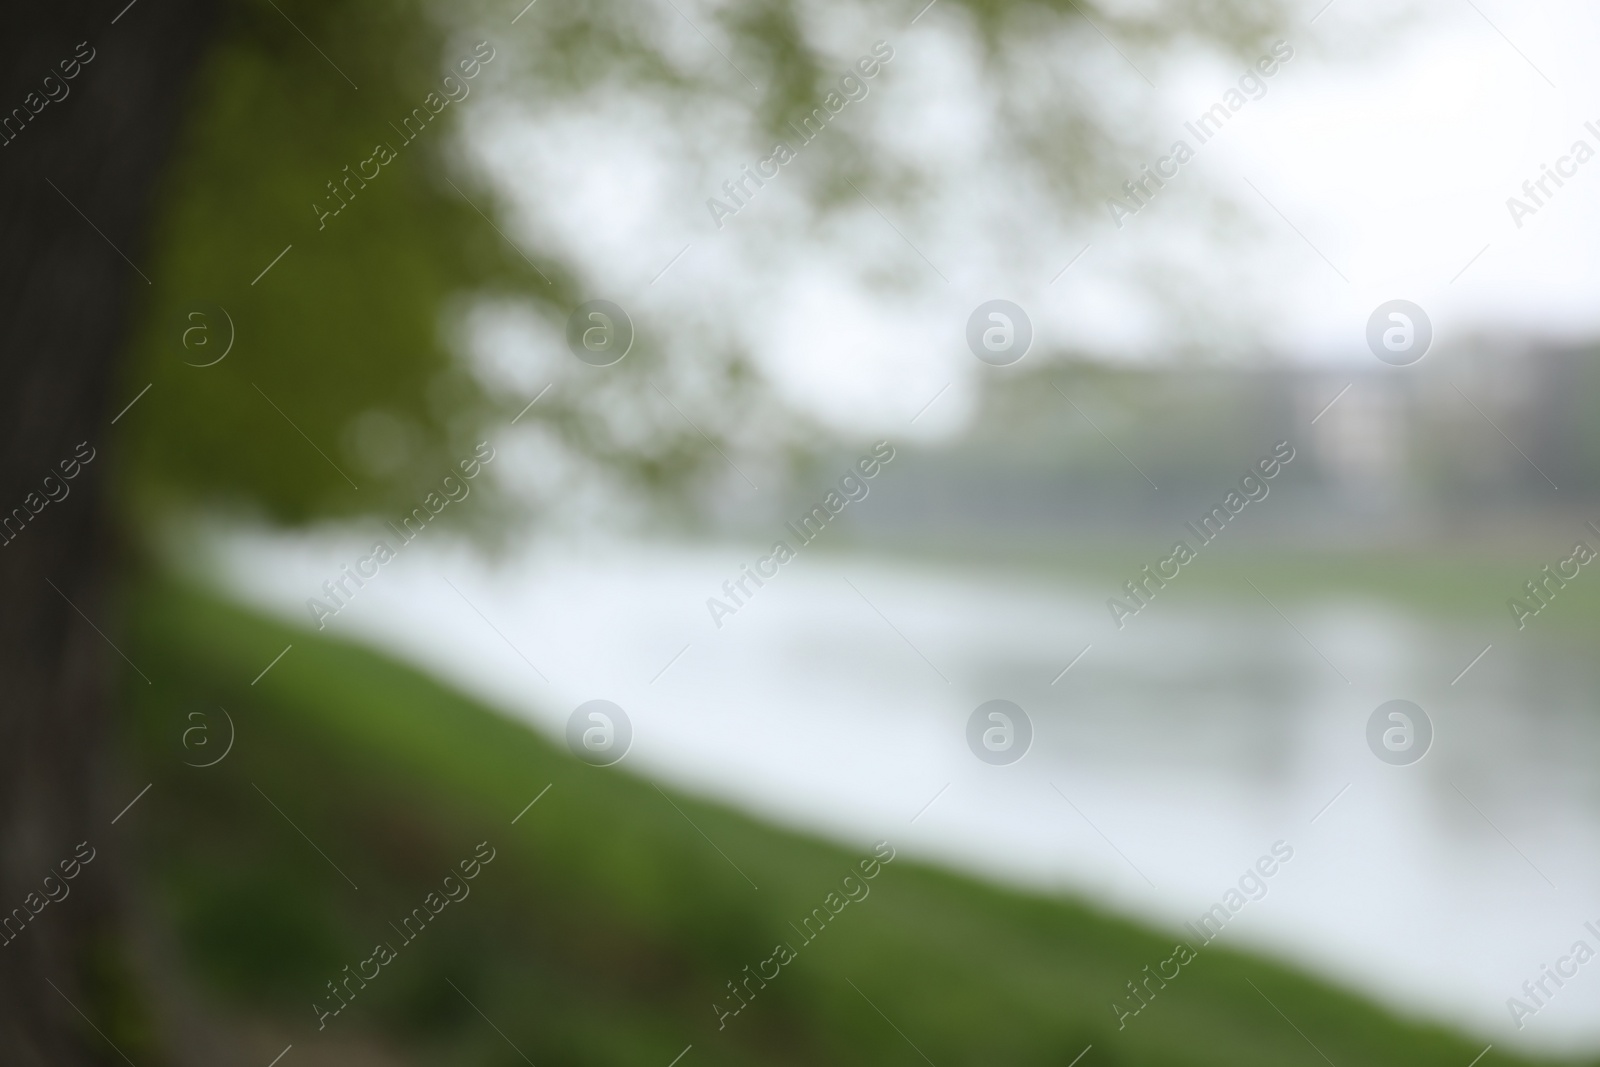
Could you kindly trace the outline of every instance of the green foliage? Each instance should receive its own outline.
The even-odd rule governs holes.
[[[123,383],[127,396],[153,386],[118,428],[128,504],[145,519],[173,508],[252,509],[275,523],[408,510],[471,445],[530,398],[489,395],[451,348],[455,312],[488,296],[531,309],[559,333],[570,310],[586,298],[573,263],[497,233],[498,203],[473,174],[460,138],[459,115],[492,91],[575,111],[620,91],[685,116],[724,108],[731,84],[773,137],[814,106],[850,56],[823,55],[814,24],[818,13],[793,0],[775,0],[707,15],[764,89],[751,88],[725,62],[691,63],[661,42],[684,16],[666,8],[647,13],[610,1],[536,8],[515,28],[497,6],[434,9],[419,0],[237,0],[197,82],[194,105],[164,189],[149,266],[154,280]],[[748,357],[690,327],[667,358],[660,344],[671,324],[640,322],[637,352],[616,368],[579,376],[551,394],[520,428],[540,423],[586,479],[598,474],[662,496],[730,474],[719,453],[755,450],[790,460],[817,438],[774,398]],[[949,0],[941,16],[966,20],[982,38],[1006,130],[1028,152],[1067,216],[1088,209],[1087,188],[1113,170],[1123,124],[1110,124],[1077,71],[1076,49],[1105,47],[1084,11],[1142,49],[1193,37],[1215,46],[1242,47],[1272,30],[1275,3],[1241,0],[1112,20],[1091,5]],[[822,176],[808,190],[820,211],[857,203],[846,177],[896,198],[917,197],[940,177],[843,127],[815,153]],[[470,104],[448,104],[409,142],[402,126],[482,37],[496,52],[472,82]],[[897,41],[905,12],[884,3],[867,20]],[[1073,43],[1061,59],[1042,65],[1027,51],[1042,42]],[[381,144],[396,153],[388,164],[367,163]],[[1055,89],[1042,95],[1031,72],[1042,70]],[[231,335],[233,348],[216,366],[195,366],[219,355]],[[465,32],[475,18],[493,30]],[[684,309],[690,323],[707,309]]]
[[[230,7],[230,17],[200,76],[193,113],[165,188],[152,272],[156,282],[125,380],[133,391],[152,381],[152,390],[128,416],[131,489],[145,508],[180,501],[254,505],[279,522],[413,504],[417,486],[436,481],[457,456],[469,454],[488,402],[447,351],[439,316],[450,294],[487,285],[516,286],[542,301],[564,300],[556,265],[544,264],[548,285],[448,183],[438,155],[451,146],[459,105],[449,104],[407,144],[399,124],[434,91],[454,56],[440,60],[440,35],[415,4],[367,0],[322,4],[254,1]],[[350,202],[337,216],[320,220],[314,204],[339,205],[327,186],[355,173],[381,143],[397,154],[370,182],[350,184]],[[381,453],[365,465],[351,444],[352,422],[364,412],[386,412],[370,449]],[[225,308],[237,334],[231,354],[213,367],[190,366],[219,356],[229,329],[219,314],[189,318],[213,305]],[[490,62],[476,80],[481,84],[496,72]]]
[[[123,381],[128,395],[152,386],[121,425],[125,504],[141,522],[196,508],[256,515],[276,523],[409,511],[480,440],[495,437],[532,397],[491,395],[461,357],[458,316],[475,301],[491,300],[533,310],[559,336],[569,312],[586,298],[566,263],[502,232],[511,228],[465,152],[459,116],[489,94],[547,84],[518,69],[500,11],[483,35],[460,30],[467,11],[450,11],[448,28],[422,3],[345,0],[324,4],[240,0],[205,65],[158,213],[150,292]],[[614,369],[581,368],[522,422],[520,434],[542,424],[541,445],[558,447],[583,477],[599,474],[657,501],[726,466],[717,450],[730,418],[778,435],[771,404],[750,399],[761,387],[741,353],[701,351],[667,369],[643,324],[630,357]],[[576,46],[610,55],[596,70],[627,64],[630,54],[593,18],[569,29]],[[469,103],[446,103],[441,83],[484,39],[493,55],[466,84]],[[479,511],[478,532],[508,515],[502,499]],[[556,95],[580,94],[588,79],[575,69]],[[406,119],[439,110],[417,133]],[[690,382],[693,400],[672,384],[674,377]],[[572,57],[555,56],[550,65],[561,72]]]
[[[164,914],[221,1011],[248,1014],[309,1055],[328,1041],[403,1042],[405,1063],[521,1063],[478,1010],[535,1063],[665,1063],[692,1042],[694,1063],[923,1064],[912,1043],[941,1067],[998,1063],[1064,1066],[1092,1042],[1087,1064],[1259,1067],[1323,1063],[1306,1038],[1339,1064],[1461,1067],[1482,1048],[1462,1036],[1400,1020],[1372,1004],[1282,967],[1211,947],[1122,1032],[1107,1005],[1143,967],[1171,953],[1170,938],[1073,902],[991,888],[899,858],[722,1031],[710,1005],[779,941],[797,941],[792,928],[867,850],[822,843],[653,785],[619,768],[591,769],[529,731],[380,656],[264,621],[199,594],[155,584],[135,598],[132,654],[156,685],[131,684],[130,743],[151,791],[129,822]],[[497,850],[463,901],[450,905],[319,1036],[312,998],[381,940],[398,941],[390,928],[483,840]],[[180,740],[189,709],[227,707],[239,728],[232,754],[212,768],[186,767]],[[291,639],[295,648],[253,687],[249,680]],[[1524,1063],[1494,1050],[1480,1064]],[[1263,992],[1306,1034],[1299,1035],[1262,997]],[[760,888],[755,890],[716,849],[721,848]],[[513,825],[511,820],[549,784],[549,791]]]

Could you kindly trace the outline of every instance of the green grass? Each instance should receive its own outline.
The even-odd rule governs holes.
[[[1339,599],[1386,603],[1432,622],[1445,622],[1510,637],[1588,639],[1600,630],[1600,563],[1585,566],[1520,633],[1506,601],[1515,596],[1536,607],[1523,590],[1524,583],[1540,577],[1540,568],[1569,556],[1578,522],[1507,544],[1455,545],[1438,548],[1339,549],[1274,545],[1206,546],[1157,597],[1157,605],[1211,607],[1227,602],[1268,610],[1248,582],[1254,582],[1276,602]],[[895,543],[891,552],[871,540],[840,538],[819,551],[918,563],[954,572],[963,569],[1006,574],[1037,584],[1042,576],[1100,598],[1121,595],[1122,585],[1168,554],[1173,538],[1140,532],[1134,544],[1079,540],[1007,542],[998,548],[993,541]]]
[[[871,848],[841,848],[654,785],[624,768],[588,768],[531,731],[384,657],[312,634],[288,629],[189,588],[154,582],[130,600],[128,652],[155,684],[131,683],[127,743],[140,778],[155,785],[119,828],[136,835],[149,899],[175,936],[185,968],[218,1018],[243,1019],[268,1057],[292,1041],[297,1065],[359,1061],[350,1048],[382,1049],[392,1063],[441,1064],[637,1064],[664,1067],[690,1043],[681,1067],[733,1064],[1065,1065],[1092,1043],[1080,1065],[1466,1067],[1484,1042],[1393,1016],[1374,1004],[1277,965],[1210,947],[1120,1032],[1109,1004],[1143,968],[1171,954],[1171,939],[1074,901],[1011,892],[916,864],[902,854],[808,946],[792,929]],[[392,928],[484,840],[497,851],[462,901],[451,904],[405,948]],[[399,955],[319,1033],[313,999],[385,940]],[[782,941],[799,955],[721,1031],[711,1005]],[[210,738],[226,740],[217,706],[230,712],[238,732],[230,755],[209,769],[184,766],[216,757],[180,743],[191,712],[210,712]],[[255,686],[250,681],[291,640],[295,647]],[[1521,1062],[1492,1050],[1479,1067]],[[549,792],[514,825],[511,821],[547,784]]]

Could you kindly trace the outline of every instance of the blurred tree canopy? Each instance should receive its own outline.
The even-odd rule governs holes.
[[[165,192],[152,299],[127,373],[130,387],[154,386],[130,423],[133,485],[144,508],[200,500],[224,506],[247,501],[283,523],[398,506],[415,489],[408,479],[438,480],[434,470],[471,451],[475,417],[487,401],[447,353],[438,327],[442,301],[453,291],[470,286],[519,285],[553,303],[567,298],[557,266],[546,264],[547,285],[444,180],[437,159],[449,136],[449,107],[408,145],[394,125],[440,89],[439,33],[416,4],[404,2],[285,3],[281,15],[270,2],[239,3],[201,74],[197,105]],[[396,462],[359,465],[343,445],[350,421],[365,412],[383,412]],[[328,183],[345,181],[380,143],[395,147],[395,157],[369,182],[357,182],[348,208],[322,220],[313,205],[338,206]],[[219,357],[233,331],[233,351],[213,366],[194,366]]]
[[[122,384],[129,394],[152,385],[126,420],[125,503],[146,520],[177,508],[246,509],[277,523],[408,510],[458,460],[534,398],[493,394],[466,364],[446,322],[448,310],[495,293],[534,307],[559,334],[571,309],[590,297],[573,265],[498,222],[503,204],[466,162],[458,132],[463,105],[447,102],[446,74],[477,96],[491,83],[500,93],[575,104],[602,87],[665,98],[691,115],[693,102],[748,89],[716,56],[691,61],[660,43],[664,25],[687,14],[640,0],[589,0],[582,4],[435,6],[412,0],[239,0],[203,68],[193,110],[158,209],[152,292]],[[1109,33],[1136,55],[1186,37],[1244,51],[1272,32],[1282,13],[1274,0],[1145,5],[1121,14],[1076,1],[942,0],[941,17],[964,19],[979,36],[1011,138],[1024,146],[1066,214],[1098,210],[1097,190],[1128,130],[1098,101],[1094,83],[1074,79],[1079,47],[1035,70],[1039,40],[1104,50]],[[788,455],[816,440],[806,418],[775,401],[748,353],[710,340],[693,352],[694,400],[675,406],[655,381],[690,373],[637,322],[639,338],[626,361],[555,388],[521,422],[540,426],[596,471],[672,493],[728,472],[719,452],[755,448]],[[715,25],[739,63],[766,87],[741,98],[772,136],[817,104],[838,64],[820,45],[817,24],[829,12],[791,0],[764,0],[692,14]],[[844,177],[900,197],[935,179],[904,160],[881,158],[846,132],[824,158],[827,176],[812,186],[819,212],[848,192]],[[864,16],[903,29],[917,10],[880,2]],[[455,66],[482,40],[493,57],[468,81]],[[411,142],[402,121],[415,112],[430,119]],[[1040,96],[1039,77],[1062,91]]]

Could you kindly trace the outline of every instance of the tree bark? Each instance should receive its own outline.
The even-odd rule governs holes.
[[[147,236],[156,184],[185,112],[189,83],[213,28],[218,0],[114,0],[94,3],[14,5],[0,45],[0,332],[0,565],[0,920],[0,998],[0,1060],[23,1067],[116,1063],[152,1046],[125,977],[128,956],[118,838],[130,824],[110,822],[142,785],[117,776],[109,745],[117,687],[146,684],[114,647],[114,546],[105,492],[116,457],[115,414],[137,391],[118,382],[114,369],[131,316],[148,287]],[[69,881],[64,877],[82,843],[95,857]]]

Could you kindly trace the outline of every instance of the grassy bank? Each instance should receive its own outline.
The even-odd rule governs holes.
[[[1251,581],[1276,602],[1355,601],[1392,606],[1433,624],[1442,623],[1485,633],[1486,639],[1591,640],[1600,627],[1600,580],[1592,564],[1581,569],[1520,632],[1506,601],[1515,597],[1536,608],[1524,584],[1542,578],[1541,568],[1567,559],[1577,538],[1565,529],[1509,546],[1495,544],[1427,550],[1393,548],[1349,551],[1280,545],[1208,546],[1156,598],[1162,605],[1210,608],[1225,603],[1267,610]],[[811,551],[917,565],[952,573],[1010,576],[1023,583],[1063,585],[1099,599],[1122,595],[1123,584],[1170,554],[1174,538],[1148,534],[1137,537],[1137,544],[1064,539],[1058,542],[1027,540],[996,547],[995,541],[935,541],[896,543],[890,548],[870,540],[841,538]]]
[[[742,1063],[1066,1065],[1091,1045],[1080,1066],[1466,1065],[1484,1043],[1401,1019],[1301,974],[1210,947],[1120,1032],[1109,1004],[1143,968],[1172,954],[1170,939],[1077,903],[1008,892],[896,858],[809,943],[794,929],[873,848],[829,845],[653,785],[620,767],[591,769],[528,730],[384,657],[263,619],[191,590],[153,583],[131,599],[128,653],[153,683],[132,682],[128,740],[140,784],[155,785],[117,828],[137,838],[150,904],[165,920],[207,1011],[242,1023],[266,1061],[293,1042],[292,1067],[325,1063],[665,1065],[691,1044],[679,1067]],[[485,842],[495,857],[409,941],[395,927]],[[767,960],[783,942],[796,956],[722,1029],[712,1004],[734,1005],[726,984]],[[314,1003],[337,1004],[326,985],[358,969],[382,941],[395,955],[321,1030]],[[225,707],[238,731],[231,752],[211,768],[227,738]],[[254,685],[251,680],[291,641],[294,648]],[[1479,1067],[1521,1062],[1491,1050]]]

